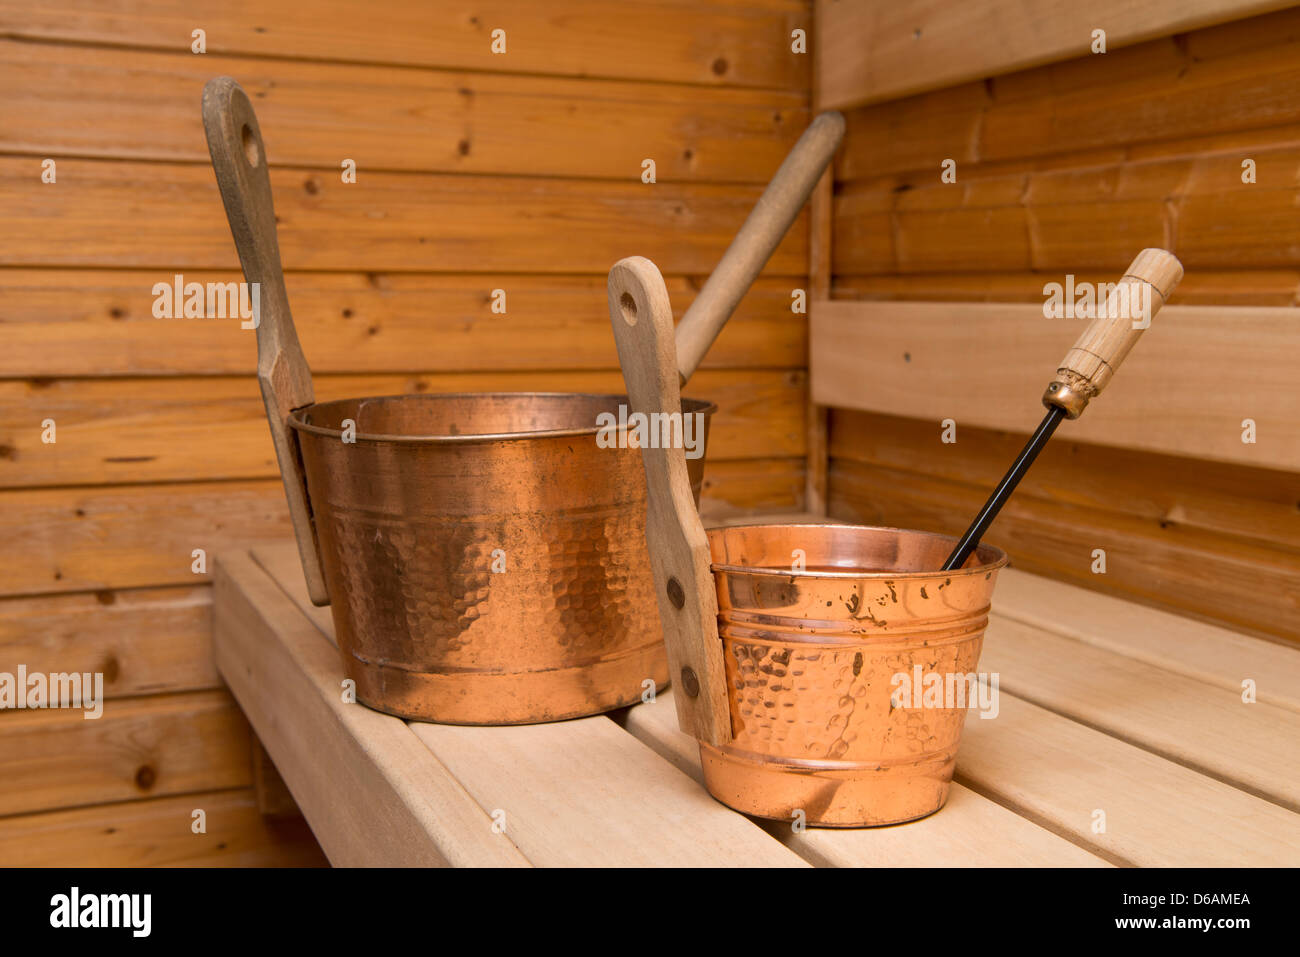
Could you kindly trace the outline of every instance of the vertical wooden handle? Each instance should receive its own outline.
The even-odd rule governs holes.
[[[202,94],[202,115],[212,163],[246,282],[256,288],[257,319],[258,377],[309,593],[316,605],[329,604],[319,544],[312,518],[297,439],[287,421],[292,411],[314,403],[311,374],[295,332],[282,273],[266,154],[252,103],[235,79],[218,76],[207,83]]]
[[[638,256],[616,262],[608,278],[609,310],[629,399],[629,430],[643,415],[642,454],[648,491],[647,543],[671,673],[677,688],[675,696],[680,727],[698,739],[719,746],[732,740],[722,648],[717,629],[717,603],[708,542],[694,502],[682,444],[659,441],[666,436],[685,434],[683,429],[659,428],[664,416],[682,415],[671,307],[662,276],[652,262]]]
[[[845,132],[845,119],[839,112],[829,111],[819,115],[802,135],[783,162],[702,289],[686,312],[676,334],[679,385],[684,385],[698,367],[705,354],[795,220],[833,156]]]
[[[1060,363],[1055,378],[1043,396],[1044,405],[1061,408],[1070,419],[1077,418],[1092,398],[1102,392],[1120,365],[1183,276],[1183,269],[1178,259],[1164,249],[1148,248],[1139,253],[1118,283],[1108,290],[1108,296],[1098,295],[1096,316]]]

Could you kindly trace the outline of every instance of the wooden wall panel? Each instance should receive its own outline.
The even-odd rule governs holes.
[[[1016,493],[1085,512],[1121,511],[1172,533],[1182,529],[1300,552],[1300,476],[1293,471],[1246,467],[1184,458],[1076,441],[1067,422],[1040,455]],[[1023,445],[1023,433],[971,427],[960,429],[957,443],[940,442],[941,430],[936,422],[849,409],[837,416],[830,440],[835,457],[943,479],[983,489],[994,487]]]
[[[949,274],[850,276],[838,277],[832,293],[833,298],[849,300],[897,301],[918,300],[949,302],[1019,302],[1042,303],[1046,277],[1036,273],[973,272]],[[1185,275],[1174,294],[1174,300],[1181,305],[1234,306],[1300,306],[1300,270],[1272,270],[1250,269],[1230,271],[1200,271]],[[1074,272],[1076,283],[1086,282],[1092,285],[1116,280],[1113,271],[1082,270]]]
[[[354,0],[177,3],[173,0],[69,0],[50,9],[0,0],[0,203],[7,225],[0,252],[0,669],[103,671],[110,708],[98,723],[56,712],[0,714],[0,862],[79,864],[321,863],[320,851],[299,819],[279,831],[255,813],[248,730],[211,669],[211,590],[191,555],[286,541],[291,532],[255,385],[255,337],[232,320],[154,318],[155,283],[237,281],[237,260],[209,163],[198,110],[203,81],[222,72],[240,79],[254,100],[268,148],[288,290],[320,397],[469,388],[623,391],[605,305],[605,272],[621,256],[647,254],[661,266],[680,317],[809,117],[809,56],[791,52],[791,31],[811,28],[808,0],[597,0],[358,3]],[[807,468],[807,321],[791,312],[792,290],[807,287],[808,217],[799,219],[687,391],[719,401],[702,504],[717,516],[802,507]],[[189,800],[182,790],[209,809],[208,836],[189,833]],[[342,159],[358,162],[357,183],[340,182]],[[207,54],[190,52],[193,29],[206,30]],[[507,53],[490,52],[492,30],[506,30]],[[41,442],[43,419],[56,419],[57,442]],[[645,158],[656,160],[656,183],[640,182]],[[494,289],[506,291],[506,314],[491,311]],[[55,161],[56,182],[41,182],[44,160]]]
[[[1207,154],[1191,159],[1148,160],[1101,166],[972,176],[953,185],[927,181],[902,190],[884,183],[846,186],[836,202],[835,271],[844,274],[913,273],[943,271],[1043,271],[1059,273],[1124,267],[1137,249],[1147,245],[1163,246],[1178,254],[1187,269],[1295,268],[1300,265],[1300,246],[1293,242],[1293,218],[1289,212],[1300,200],[1300,147],[1249,150],[1257,165],[1258,183],[1242,182],[1242,155]],[[854,243],[853,238],[869,231],[879,236],[875,243]]]
[[[1145,230],[1176,228],[1169,242],[1186,242],[1198,269],[1257,269],[1295,253],[1266,218],[1263,244],[1282,242],[1259,258],[1251,239],[1228,233],[1228,241],[1203,250],[1206,204],[1229,225],[1260,215],[1260,208],[1286,208],[1288,196],[1248,194],[1256,185],[1267,191],[1295,187],[1300,113],[1300,8],[1157,41],[1098,57],[1085,57],[851,111],[844,146],[837,160],[837,252],[836,275],[915,269],[946,272],[1008,269],[1089,268],[1086,262],[1059,263],[1051,256],[1059,234],[1082,232],[1089,247],[1105,241],[1105,230],[1137,223],[1138,207],[1112,208],[1120,202],[1144,204],[1143,218],[1166,198],[1162,190],[1170,188],[1178,209],[1191,208],[1195,219],[1181,223],[1174,211],[1141,221]],[[958,163],[958,188],[939,183],[940,162],[951,157]],[[1240,182],[1242,157],[1255,158],[1262,173],[1253,187]],[[979,239],[1009,242],[990,251],[997,262],[980,259]],[[974,232],[945,240],[933,232],[936,223]],[[1046,244],[1034,260],[1034,242]]]
[[[1291,423],[1300,420],[1300,394],[1285,381],[1269,386],[1268,366],[1285,362],[1300,297],[1300,228],[1293,213],[1300,198],[1300,12],[1297,8],[957,85],[852,110],[836,171],[832,298],[883,303],[872,308],[878,335],[824,342],[812,342],[840,365],[862,411],[834,410],[830,418],[830,502],[836,517],[960,533],[1023,443],[1058,352],[1051,348],[1034,360],[1025,349],[1046,330],[1009,326],[1017,309],[964,308],[960,327],[929,337],[911,308],[943,315],[943,307],[889,307],[883,302],[1018,302],[1042,306],[1047,282],[1113,282],[1142,245],[1162,245],[1178,254],[1188,271],[1171,302],[1196,305],[1201,330],[1220,342],[1185,350],[1191,328],[1153,330],[1085,421],[1064,425],[986,537],[1009,551],[1018,567],[1276,638],[1300,640],[1300,475]],[[1001,342],[1019,370],[987,368],[974,398],[941,412],[904,384],[914,375],[952,384],[980,349]],[[1285,433],[1268,457],[1239,442],[1242,413],[1227,425],[1200,411],[1233,402],[1265,408]],[[1161,391],[1151,371],[1184,362],[1183,400]],[[1271,321],[1276,339],[1245,358],[1236,347],[1256,345],[1254,319]],[[987,403],[1024,410],[1021,418],[994,421],[979,414]],[[957,443],[940,443],[939,416],[958,422]],[[1106,548],[1107,574],[1092,574],[1091,549]],[[957,162],[956,184],[939,181],[944,159]],[[1256,161],[1256,183],[1242,182],[1242,159]],[[1107,427],[1120,419],[1130,423],[1126,439]],[[1132,417],[1151,388],[1144,422]],[[1032,368],[1043,369],[1041,384],[1027,386]],[[1217,434],[1238,442],[1208,450]],[[860,375],[843,356],[861,357]],[[1181,416],[1176,436],[1165,427]],[[1281,307],[1256,314],[1244,307]]]
[[[303,818],[266,818],[260,813],[253,789],[243,788],[0,818],[0,867],[297,866],[326,866],[328,862]],[[192,830],[194,809],[204,810],[207,829],[197,834]]]
[[[222,551],[286,541],[293,535],[279,478],[265,480],[9,490],[0,492],[0,539],[9,545],[0,554],[0,596],[191,584],[208,578],[192,571],[194,549],[205,549],[209,557]],[[802,457],[710,461],[707,466],[702,511],[711,516],[772,509],[789,510],[800,506],[805,462]]]
[[[1010,553],[1017,568],[1144,601],[1266,636],[1300,641],[1300,608],[1296,588],[1300,557],[1271,548],[1241,545],[1227,551],[1217,548],[1222,539],[1187,533],[1163,534],[1145,523],[1121,515],[1063,509],[1017,495],[1004,509],[985,539]],[[938,530],[959,536],[983,504],[991,488],[981,488],[833,459],[831,474],[831,509],[834,516],[865,524]],[[1095,549],[1106,551],[1106,578],[1100,581],[1091,572]]]
[[[1234,466],[1073,442],[1067,422],[1042,454],[984,540],[1008,551],[1016,567],[1124,597],[1151,603],[1263,635],[1300,640],[1300,478],[1296,472]],[[831,419],[831,502],[834,515],[868,523],[922,528],[959,535],[1024,443],[1024,435],[960,426],[957,443],[942,444],[938,423],[865,412],[836,410]],[[1092,572],[1095,548],[1106,550],[1106,574]]]
[[[356,184],[344,184],[332,173],[280,167],[270,169],[282,259],[286,269],[395,271],[605,273],[616,259],[635,253],[651,257],[666,274],[709,274],[762,191],[754,186],[593,181],[524,177],[491,177],[412,173],[359,173]],[[57,160],[57,184],[40,184],[41,161],[33,157],[0,157],[0,201],[9,226],[0,237],[0,266],[150,267],[160,271],[155,281],[169,281],[178,269],[237,268],[238,263],[212,170],[203,166],[73,159]],[[766,273],[796,277],[806,274],[806,217],[804,213],[771,258]]]
[[[102,488],[46,488],[0,492],[0,537],[9,545],[0,555],[0,585],[8,595],[31,595],[61,592],[192,584],[208,580],[206,575],[194,572],[193,550],[204,549],[210,557],[223,550],[289,539],[293,534],[279,480],[114,486]]]
[[[443,372],[618,369],[617,356],[609,323],[604,276],[494,274],[472,275],[298,272],[285,277],[297,329],[312,372]],[[236,321],[153,317],[153,285],[174,280],[153,270],[7,269],[5,294],[0,300],[0,377],[213,375],[256,372],[255,334]],[[807,361],[806,316],[791,313],[791,293],[799,279],[759,279],[705,357],[701,368],[804,368]],[[678,320],[705,281],[700,277],[668,277],[666,283]],[[185,271],[185,282],[239,282],[239,272]],[[507,314],[492,313],[493,289],[505,292]]]
[[[99,719],[86,719],[80,710],[29,710],[0,713],[0,815],[23,813],[189,792],[252,786],[251,735],[243,715],[225,690],[108,701]]]
[[[253,378],[217,377],[207,378],[60,380],[49,382],[0,382],[0,488],[273,477],[279,475],[257,383]],[[699,372],[686,392],[719,403],[719,410],[711,422],[709,460],[803,455],[807,447],[804,426],[807,386],[804,370],[728,370]],[[316,376],[315,387],[317,401],[368,395],[508,391],[623,392],[622,373],[616,372],[526,372],[422,375]],[[55,419],[57,442],[45,444],[41,424],[47,418]]]
[[[707,463],[700,502],[700,512],[706,524],[735,517],[773,512],[799,511],[803,507],[807,467],[806,458],[732,460]]]
[[[0,131],[0,147],[6,152],[184,161],[208,165],[208,152],[197,105],[204,82],[216,75],[236,76],[253,100],[272,164],[329,170],[337,183],[342,159],[354,159],[361,181],[375,169],[597,178],[639,182],[644,158],[654,158],[660,184],[696,181],[765,183],[809,121],[806,100],[802,92],[721,88],[698,91],[679,85],[269,61],[260,59],[56,46],[0,39],[0,99],[10,101],[12,113]],[[41,89],[41,99],[22,108],[24,90]]]
[[[901,97],[916,91],[946,87],[968,79],[987,77],[1057,60],[1068,60],[1090,53],[1095,28],[1106,30],[1106,52],[1145,40],[1263,13],[1286,5],[1287,0],[1097,0],[1083,5],[1069,0],[1036,0],[1011,4],[1003,0],[964,0],[960,4],[936,0],[903,0],[885,4],[865,0],[818,0],[816,21],[820,54],[817,64],[817,83],[823,102],[832,108]]]
[[[359,5],[353,0],[317,0],[307,9],[297,0],[62,0],[57,7],[35,7],[20,0],[0,2],[0,34],[43,40],[188,51],[192,32],[199,24],[206,30],[208,53],[242,53],[273,57],[584,77],[610,77],[793,90],[807,90],[811,57],[790,54],[789,37],[794,28],[810,29],[811,7],[805,0],[619,0],[615,17],[607,0],[393,0],[380,4]],[[506,54],[491,52],[492,30],[506,29]]]
[[[181,586],[169,588],[116,589],[0,600],[0,670],[9,670],[24,663],[30,673],[102,673],[106,698],[214,688],[220,684],[212,659],[210,590],[203,586]]]

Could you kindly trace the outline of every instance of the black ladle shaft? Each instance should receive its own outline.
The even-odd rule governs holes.
[[[1090,323],[1057,367],[1057,374],[1042,398],[1049,412],[946,561],[942,570],[949,571],[961,568],[1062,419],[1078,417],[1091,399],[1104,389],[1129,351],[1182,278],[1184,268],[1170,252],[1154,248],[1141,251],[1118,283],[1113,286]]]
[[[1041,450],[1050,438],[1066,414],[1062,408],[1053,406],[1049,410],[1034,434],[967,530],[943,566],[943,570],[954,570],[960,568],[978,545],[982,537]]]

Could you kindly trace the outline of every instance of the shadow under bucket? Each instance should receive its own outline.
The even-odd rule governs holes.
[[[700,743],[705,785],[717,799],[741,812],[765,818],[794,820],[801,810],[808,825],[845,827],[893,824],[925,816],[941,808],[947,799],[967,706],[978,703],[981,692],[975,676],[997,573],[1008,561],[1001,550],[983,544],[962,570],[938,572],[956,539],[918,531],[845,525],[752,525],[708,530],[718,607],[718,632],[723,645],[732,741],[720,747]]]

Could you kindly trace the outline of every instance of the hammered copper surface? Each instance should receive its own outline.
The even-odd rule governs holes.
[[[448,723],[505,724],[555,720],[603,711],[638,700],[646,678],[663,687],[668,678],[649,563],[644,549],[646,501],[640,450],[599,447],[595,417],[626,403],[626,397],[555,394],[406,395],[323,403],[298,411],[289,420],[299,439],[340,650],[361,702],[390,713]],[[691,482],[698,498],[703,472],[703,457],[690,460]],[[684,399],[683,411],[712,414],[712,404]],[[355,422],[356,442],[343,442],[342,428],[347,420]]]
[[[1002,552],[985,544],[959,572],[938,571],[955,540],[944,536],[895,529],[828,525],[771,525],[713,529],[708,532],[719,607],[719,632],[724,648],[733,741],[722,749],[700,744],[706,784],[715,797],[739,811],[789,821],[801,810],[808,824],[827,826],[881,825],[909,820],[937,811],[947,798],[966,708],[928,706],[897,699],[896,674],[970,675],[975,672],[997,572],[1007,561]]]

